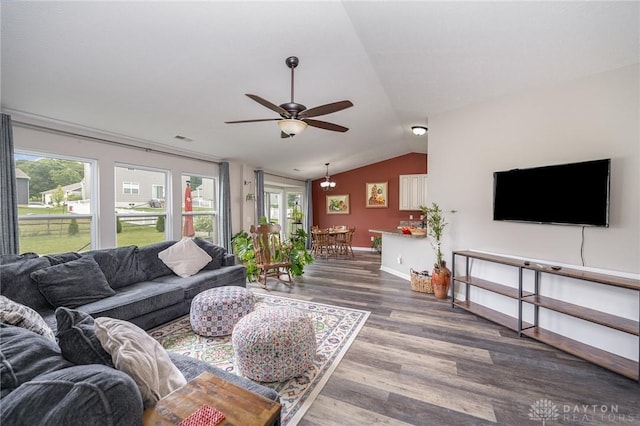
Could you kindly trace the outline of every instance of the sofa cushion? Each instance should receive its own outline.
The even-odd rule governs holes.
[[[55,337],[51,329],[46,323],[40,314],[28,307],[11,300],[4,296],[0,296],[0,320],[5,323],[24,328],[39,334],[55,342]]]
[[[197,274],[189,277],[183,278],[173,275],[161,277],[154,280],[154,282],[172,285],[184,289],[184,299],[189,301],[199,293],[208,289],[228,285],[232,285],[246,287],[246,268],[242,265],[237,265],[213,270],[202,270]]]
[[[18,262],[30,259],[34,259],[39,257],[38,254],[31,252],[20,254],[8,254],[0,255],[0,265],[4,265],[6,264]]]
[[[138,248],[138,260],[140,268],[144,270],[146,274],[146,280],[152,280],[159,277],[173,274],[172,270],[158,257],[159,253],[175,244],[175,241],[162,241],[164,242],[156,243]]]
[[[41,335],[20,327],[7,324],[0,323],[0,398],[3,398],[21,385],[43,374],[69,367],[73,365],[63,357],[57,344],[53,341]]]
[[[181,277],[188,277],[197,273],[213,259],[190,238],[185,238],[166,249],[158,253],[158,257],[177,275]]]
[[[94,259],[88,255],[81,258],[32,272],[30,277],[38,283],[38,287],[50,304],[56,307],[61,306],[73,308],[114,295],[115,291],[110,287],[102,271]]]
[[[88,425],[135,426],[142,425],[143,406],[139,391],[131,378],[123,372],[101,365],[87,365],[83,366],[73,366],[44,374],[29,382],[23,384],[2,400],[0,407],[0,416],[3,425],[23,426],[44,425],[84,426]]]
[[[86,252],[82,256],[92,256],[100,266],[109,284],[114,290],[135,283],[146,280],[146,274],[143,268],[139,267],[138,256],[138,248],[134,245],[108,249],[95,250]]]
[[[0,266],[0,275],[2,282],[0,289],[1,294],[17,302],[30,307],[37,311],[46,308],[51,308],[51,306],[42,294],[39,289],[36,282],[31,279],[30,274],[33,272],[50,266],[49,262],[44,256],[6,264]]]
[[[169,284],[161,284],[154,282],[143,281],[116,290],[116,294],[108,298],[84,305],[81,310],[88,313],[95,318],[103,316],[127,320],[179,303],[184,301],[184,291],[180,286]]]
[[[138,385],[145,407],[155,405],[158,400],[186,383],[184,376],[171,361],[165,349],[154,339],[143,330],[131,323],[116,319],[103,317],[95,320],[96,333],[99,340],[106,351],[110,353],[116,368],[129,374]]]
[[[113,363],[110,355],[105,351],[97,337],[95,331],[94,319],[88,314],[84,312],[63,307],[58,307],[55,312],[57,324],[57,332],[58,344],[64,357],[68,360],[78,365],[93,364],[101,364],[113,367]]]
[[[214,244],[206,240],[197,237],[192,240],[209,255],[213,259],[202,269],[209,270],[213,270],[221,268],[225,262],[226,250],[225,248]]]

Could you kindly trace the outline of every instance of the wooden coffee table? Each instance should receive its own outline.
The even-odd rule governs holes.
[[[279,422],[281,409],[280,404],[263,396],[237,386],[210,373],[205,372],[160,400],[156,405],[145,410],[143,416],[143,426],[155,426],[176,425],[186,418],[205,404],[222,412],[226,418],[218,425],[253,426],[269,426]]]

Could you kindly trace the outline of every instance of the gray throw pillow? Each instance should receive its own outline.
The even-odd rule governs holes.
[[[50,266],[49,261],[43,257],[35,258],[18,261],[2,265],[0,265],[0,277],[2,284],[0,287],[1,294],[12,300],[22,304],[28,306],[37,311],[41,311],[45,309],[51,309],[51,306],[42,294],[39,289],[36,282],[31,279],[30,274],[33,272]]]
[[[57,344],[53,341],[43,336],[23,328],[11,325],[0,323],[0,398],[3,398],[24,383],[28,382],[40,375],[72,366],[73,364],[64,359]]]
[[[96,335],[94,321],[93,317],[87,313],[63,307],[58,307],[55,312],[57,324],[57,332],[58,344],[61,349],[63,357],[77,365],[96,364],[101,364],[114,367],[110,354],[105,351]]]
[[[84,253],[83,257],[89,256],[93,257],[97,261],[105,276],[111,288],[116,289],[124,287],[134,283],[140,282],[146,279],[145,271],[139,266],[138,257],[138,248],[134,245],[130,246],[89,251]]]
[[[51,329],[47,324],[39,313],[28,307],[11,300],[4,296],[0,296],[0,320],[5,323],[21,327],[39,334],[55,342],[55,337]]]
[[[223,264],[225,255],[227,253],[225,248],[220,246],[215,245],[206,240],[197,237],[192,240],[209,255],[213,259],[202,269],[207,270],[215,270],[221,268]]]
[[[145,271],[146,275],[146,280],[152,280],[159,277],[173,274],[173,271],[158,258],[158,254],[175,244],[175,241],[163,241],[165,242],[156,243],[141,247],[138,248],[138,257],[139,267]]]
[[[89,256],[84,256],[79,259],[42,269],[31,273],[31,278],[38,283],[38,287],[49,303],[55,307],[63,306],[73,308],[87,304],[114,295],[115,291],[110,287],[102,271],[94,259]]]

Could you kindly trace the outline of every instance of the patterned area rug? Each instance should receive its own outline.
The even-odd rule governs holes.
[[[311,405],[350,346],[369,316],[370,312],[264,294],[256,294],[255,310],[267,306],[287,306],[301,310],[310,316],[316,328],[317,351],[314,366],[302,376],[283,382],[262,384],[274,389],[279,393],[282,406],[282,424],[288,426],[296,425]],[[234,364],[234,354],[230,336],[218,337],[205,337],[195,334],[191,329],[189,317],[186,316],[151,331],[150,335],[162,344],[166,349],[184,354],[191,357],[205,361],[218,367],[237,374]]]

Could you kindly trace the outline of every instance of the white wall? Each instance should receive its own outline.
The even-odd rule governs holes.
[[[580,250],[582,228],[575,226],[566,226],[497,222],[492,221],[493,172],[503,170],[607,158],[612,158],[610,228],[585,228],[584,255],[585,266],[610,273],[637,276],[640,272],[640,66],[634,65],[555,87],[544,89],[430,117],[429,134],[429,202],[438,202],[445,211],[455,209],[458,213],[446,215],[449,222],[443,246],[449,259],[451,250],[470,249],[544,261],[580,269],[582,264]],[[638,319],[638,292],[618,292],[611,289],[593,289],[583,282],[568,283],[566,294],[557,295],[632,319]],[[625,335],[620,341],[608,331],[595,331],[585,324],[567,326],[568,319],[549,316],[540,319],[548,327],[564,334],[568,328],[574,330],[575,338],[633,359],[638,359],[638,340]],[[488,265],[478,267],[486,278],[501,282],[501,272]],[[491,304],[509,310],[495,297],[489,295],[480,303]],[[544,203],[544,194],[532,195]]]

